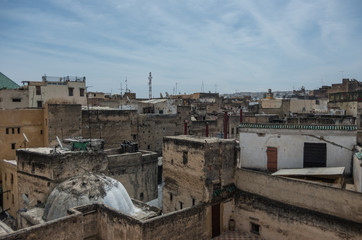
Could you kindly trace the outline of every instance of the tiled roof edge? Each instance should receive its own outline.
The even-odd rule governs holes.
[[[248,123],[244,123],[239,125],[239,128],[254,128],[275,129],[292,129],[313,130],[333,130],[352,131],[356,131],[358,126],[354,125],[310,125],[290,124],[258,124]]]

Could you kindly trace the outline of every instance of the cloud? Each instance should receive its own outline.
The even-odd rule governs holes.
[[[84,1],[54,0],[35,2],[30,4],[25,1],[2,1],[0,11],[0,51],[4,57],[0,60],[1,71],[19,82],[28,78],[39,80],[42,74],[53,75],[86,75],[93,91],[116,92],[126,75],[129,80],[129,87],[143,97],[148,95],[147,78],[149,71],[153,73],[154,95],[158,97],[158,92],[172,91],[176,83],[181,92],[192,92],[199,91],[203,81],[206,91],[215,91],[215,84],[219,92],[265,90],[271,87],[279,89],[292,89],[294,85],[303,85],[310,89],[320,87],[320,83],[315,80],[325,76],[325,85],[340,81],[340,71],[350,72],[352,77],[362,80],[361,65],[361,17],[357,10],[360,5],[358,1],[341,2],[337,1],[218,1],[140,1],[136,0],[120,1],[113,0],[99,1]]]

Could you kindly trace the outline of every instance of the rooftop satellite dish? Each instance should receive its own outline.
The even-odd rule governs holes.
[[[34,198],[31,202],[29,199],[27,195],[26,194],[22,194],[22,199],[24,200],[24,204],[27,206],[29,206],[30,203],[33,202]]]
[[[29,142],[29,141],[26,135],[25,134],[24,132],[23,135],[23,136],[25,140],[25,142]]]
[[[63,151],[63,149],[64,149],[62,144],[59,138],[57,137],[59,136],[56,136],[57,141],[58,141],[59,145]]]

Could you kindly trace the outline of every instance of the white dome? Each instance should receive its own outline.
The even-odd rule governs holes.
[[[90,174],[88,175],[79,176],[68,179],[56,186],[49,196],[45,208],[43,218],[48,221],[62,217],[67,215],[67,210],[73,207],[95,202],[102,203],[106,205],[129,215],[135,215],[135,208],[124,186],[118,181],[104,175]]]

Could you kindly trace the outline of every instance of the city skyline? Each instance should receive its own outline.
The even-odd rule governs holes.
[[[198,92],[202,89],[206,92],[230,93],[244,91],[290,90],[297,89],[304,85],[308,89],[315,89],[321,86],[341,82],[342,77],[362,80],[362,50],[359,45],[362,39],[362,18],[360,11],[362,4],[358,1],[319,1],[315,2],[281,1],[266,2],[258,1],[185,1],[179,2],[147,1],[86,1],[41,1],[33,2],[0,0],[0,50],[2,57],[0,61],[1,72],[19,84],[23,81],[41,81],[41,76],[45,74],[51,76],[86,76],[89,91],[120,92],[121,82],[124,93],[126,77],[128,88],[140,97],[148,97],[148,74],[152,71],[153,81],[153,96],[158,97],[160,92],[173,94],[177,83],[177,92],[185,93]]]

